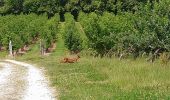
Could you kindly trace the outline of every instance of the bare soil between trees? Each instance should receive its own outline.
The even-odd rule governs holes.
[[[0,67],[1,65],[0,74],[0,100],[56,100],[55,89],[51,87],[50,87],[48,78],[46,76],[45,77],[44,70],[38,68],[32,65],[25,63],[13,60],[3,60],[5,61],[0,61]]]

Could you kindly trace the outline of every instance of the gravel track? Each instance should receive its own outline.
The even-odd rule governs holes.
[[[49,82],[45,76],[42,70],[32,65],[25,63],[13,60],[5,60],[4,62],[0,62],[0,66],[2,66],[2,68],[0,70],[0,100],[58,100],[56,99],[55,90],[51,87],[49,86]]]

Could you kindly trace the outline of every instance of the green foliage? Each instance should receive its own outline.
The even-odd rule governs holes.
[[[117,13],[126,11],[130,12],[134,12],[138,10],[140,6],[147,3],[147,1],[151,1],[149,2],[152,6],[154,2],[154,0],[3,0],[1,1],[0,2],[0,13],[4,14],[8,14],[12,13],[14,14],[18,14],[22,12],[27,13],[33,12],[39,14],[43,13],[47,13],[49,17],[50,17],[56,14],[54,13],[63,12],[70,12],[76,17],[79,11],[82,11],[88,13],[98,11],[96,12],[100,12],[107,11],[112,12],[116,15]]]
[[[74,52],[78,52],[82,50],[82,39],[80,37],[81,32],[80,34],[77,28],[76,28],[74,19],[72,15],[68,13],[66,14],[65,15],[65,16],[67,20],[66,19],[65,31],[63,35],[64,35],[65,43],[65,44],[69,50]]]
[[[82,19],[85,21],[82,21],[85,32],[89,40],[90,46],[91,47],[95,49],[98,53],[102,55],[102,56],[108,52],[110,51],[108,50],[114,49],[115,51],[118,50],[122,50],[123,48],[127,48],[126,46],[130,44],[125,44],[129,41],[130,31],[132,30],[131,27],[132,23],[128,18],[129,14],[115,16],[107,12],[102,15],[104,16],[98,16],[97,14],[93,13],[89,14],[86,18]]]
[[[11,14],[9,13],[17,14],[21,13],[23,10],[23,4],[24,0],[2,0],[3,5],[1,6],[0,7],[0,14],[7,14],[5,13]]]
[[[94,49],[95,50],[100,54],[103,56],[111,51],[116,52],[119,54],[125,53],[135,55],[133,56],[138,56],[143,53],[148,53],[146,54],[152,53],[152,54],[158,50],[160,51],[158,52],[170,51],[170,25],[169,10],[165,9],[169,7],[168,5],[170,2],[162,0],[158,3],[153,3],[152,8],[150,3],[145,4],[147,5],[142,5],[139,10],[134,13],[128,13],[128,12],[116,15],[116,16],[110,13],[105,12],[104,11],[102,15],[95,14],[97,13],[86,14],[80,13],[79,20],[80,21],[89,40],[89,47]]]
[[[0,29],[0,42],[4,47],[8,48],[8,44],[11,39],[13,46],[14,51],[15,50],[19,50],[17,49],[24,47],[22,46],[30,44],[33,42],[37,41],[37,40],[39,37],[45,40],[46,48],[50,47],[52,43],[56,41],[57,37],[56,36],[59,19],[57,15],[55,17],[48,20],[46,16],[47,15],[38,16],[34,14],[24,15],[20,14],[22,15],[15,16],[13,15],[5,16],[1,16],[0,21],[0,26],[2,26]]]
[[[41,30],[42,30],[40,34],[41,38],[41,40],[42,38],[45,43],[45,46],[47,50],[51,45],[53,43],[57,41],[57,32],[59,21],[59,19],[57,15],[52,18],[46,21],[46,22],[43,26]]]
[[[143,7],[143,9],[142,9],[135,14],[134,27],[135,32],[134,35],[139,39],[135,41],[136,47],[137,45],[140,50],[149,51],[151,51],[160,48],[162,48],[168,51],[170,50],[169,46],[170,40],[169,42],[170,36],[170,29],[169,24],[170,26],[170,21],[168,17],[168,15],[164,14],[166,15],[161,14],[160,16],[160,10],[163,8],[159,8],[157,4],[155,4],[153,9],[150,9],[149,4]],[[167,7],[165,5],[161,5],[161,7],[163,6]]]

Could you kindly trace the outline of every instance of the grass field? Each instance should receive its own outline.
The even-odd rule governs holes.
[[[46,68],[54,86],[56,87],[59,92],[60,100],[97,100],[120,99],[166,99],[170,99],[170,65],[165,65],[167,66],[162,65],[158,62],[153,63],[149,63],[142,59],[139,59],[135,61],[131,60],[125,60],[119,61],[118,59],[98,58],[86,57],[82,57],[78,63],[72,64],[63,64],[59,63],[61,56],[57,55],[53,55],[46,57],[31,57],[33,58],[26,57],[20,58],[20,60],[29,61],[38,65]]]
[[[115,100],[113,99],[120,100],[135,100],[139,99],[144,100],[170,100],[170,64],[162,65],[158,60],[153,63],[146,62],[145,58],[140,58],[136,60],[128,59],[119,60],[116,58],[108,59],[110,58],[96,58],[88,56],[81,56],[79,63],[69,64],[63,64],[59,62],[63,57],[63,56],[67,55],[67,50],[64,46],[64,42],[63,42],[61,34],[59,34],[58,42],[56,44],[57,46],[55,51],[49,56],[40,56],[39,51],[39,45],[37,44],[31,46],[32,50],[25,55],[21,57],[17,57],[16,59],[33,63],[45,68],[47,71],[47,73],[50,77],[53,86],[57,89],[59,96],[59,100]],[[65,26],[61,23],[61,27]]]
[[[4,59],[7,55],[7,52],[5,51],[1,51],[0,54],[0,59]]]

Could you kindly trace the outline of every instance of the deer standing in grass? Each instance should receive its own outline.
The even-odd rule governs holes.
[[[64,59],[59,62],[61,63],[74,63],[78,61],[79,58],[80,60],[80,56],[78,54],[77,57],[73,58],[69,57],[65,57]]]

